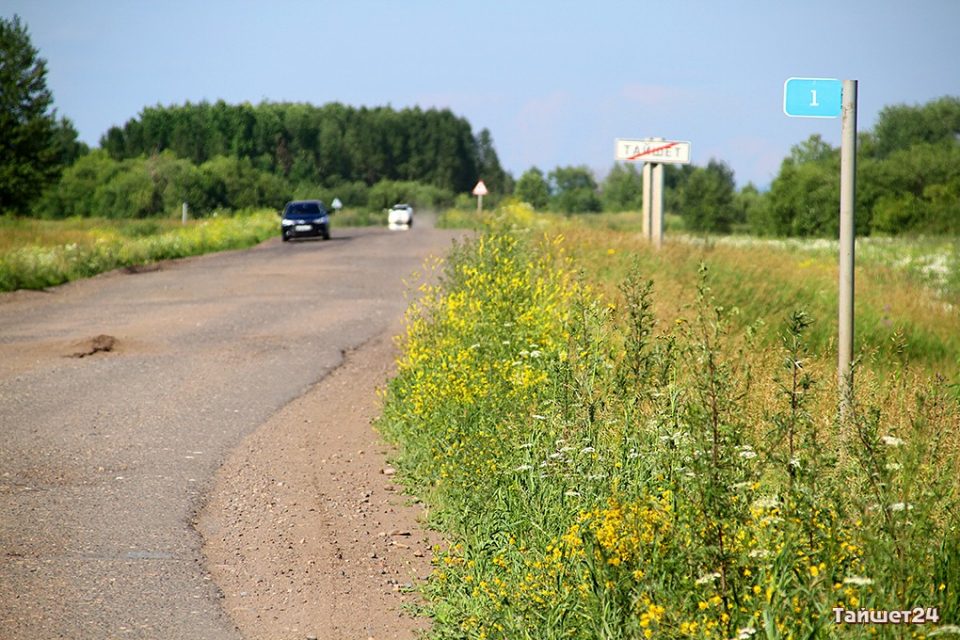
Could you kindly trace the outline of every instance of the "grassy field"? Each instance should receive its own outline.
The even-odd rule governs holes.
[[[409,315],[397,374],[388,387],[380,430],[399,446],[397,461],[410,488],[429,505],[430,522],[446,536],[426,591],[435,638],[898,638],[960,634],[960,456],[956,295],[892,255],[917,249],[891,242],[858,271],[858,361],[853,412],[839,419],[833,334],[837,270],[829,247],[672,239],[665,251],[654,252],[629,233],[511,208],[487,219],[488,233],[457,250],[441,267],[441,285],[423,288]],[[862,624],[836,624],[852,611],[908,609],[926,618],[923,625]]]
[[[279,218],[274,211],[258,210],[188,221],[187,225],[182,225],[179,218],[117,219],[73,218],[64,220],[0,217],[0,291],[44,288],[118,268],[148,264],[160,260],[251,246],[279,233]],[[331,226],[335,228],[386,225],[386,213],[354,209],[345,209],[331,216]]]
[[[252,246],[278,233],[277,214],[269,211],[255,211],[191,221],[182,226],[179,219],[112,220],[80,218],[57,221],[30,219],[0,218],[0,291],[44,288],[118,268],[148,264],[160,260]]]

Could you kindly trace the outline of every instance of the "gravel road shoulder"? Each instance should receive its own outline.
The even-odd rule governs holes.
[[[388,331],[346,355],[343,365],[283,409],[241,443],[218,472],[207,503],[198,517],[197,527],[203,537],[209,571],[223,592],[223,606],[245,637],[265,640],[299,638],[413,638],[427,623],[411,613],[418,597],[408,589],[430,573],[430,551],[435,540],[417,524],[423,510],[394,485],[386,454],[388,450],[370,425],[380,406],[376,390],[388,378],[396,353]]]

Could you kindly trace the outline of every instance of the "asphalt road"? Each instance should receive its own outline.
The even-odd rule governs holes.
[[[454,235],[423,226],[407,232],[382,229],[334,230],[333,240],[282,244],[276,238],[253,249],[165,263],[160,270],[133,274],[117,272],[47,291],[0,294],[0,638],[7,640],[57,638],[240,638],[239,633],[220,607],[220,593],[205,570],[194,520],[219,465],[240,440],[341,363],[342,355],[393,326],[408,304],[406,283],[428,255],[444,255]],[[81,358],[70,355],[92,350],[92,339],[101,334],[115,338],[114,348]]]

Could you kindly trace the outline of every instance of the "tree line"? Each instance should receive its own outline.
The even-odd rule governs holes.
[[[100,147],[65,169],[60,180],[40,197],[36,209],[43,216],[62,217],[76,215],[143,217],[176,210],[183,201],[201,215],[217,210],[267,206],[281,207],[287,200],[299,198],[339,199],[345,206],[378,210],[403,200],[427,207],[451,206],[457,193],[469,191],[481,175],[495,191],[509,187],[507,173],[501,168],[489,130],[474,136],[469,122],[447,110],[354,108],[335,103],[320,107],[296,103],[227,104],[216,102],[147,108],[121,127],[113,127],[101,138]]]
[[[120,127],[111,127],[101,139],[100,146],[116,161],[168,151],[199,166],[220,156],[249,160],[254,168],[283,178],[294,185],[333,186],[346,182],[362,182],[371,186],[383,180],[416,181],[455,192],[469,191],[481,174],[493,189],[502,190],[505,175],[487,129],[474,136],[470,123],[447,109],[422,109],[418,107],[396,110],[389,107],[356,108],[334,103],[318,106],[302,103],[229,104],[221,102],[149,107]]]

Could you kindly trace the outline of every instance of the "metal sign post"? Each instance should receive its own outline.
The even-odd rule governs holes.
[[[652,241],[652,231],[651,218],[652,210],[651,195],[652,163],[643,163],[642,174],[642,234],[644,239],[648,242]]]
[[[642,172],[643,182],[642,231],[643,237],[658,249],[662,247],[663,241],[664,211],[663,207],[664,175],[663,164],[690,164],[691,143],[683,141],[668,141],[661,138],[649,138],[645,139],[615,139],[615,159],[619,161],[639,161],[644,163]]]
[[[853,341],[854,337],[855,235],[856,161],[857,137],[857,99],[858,81],[844,79],[842,91],[841,176],[840,183],[839,275],[838,377],[840,394],[840,417],[846,417],[850,407],[853,389]]]
[[[784,111],[787,116],[796,117],[829,118],[841,117],[841,156],[839,253],[838,374],[839,408],[841,420],[848,415],[853,395],[853,378],[854,304],[856,162],[857,138],[857,81],[819,78],[789,78],[784,85]]]
[[[663,242],[664,210],[663,204],[664,188],[664,168],[662,163],[654,163],[652,167],[651,196],[652,213],[651,218],[652,238],[654,246],[658,249],[662,248]]]

